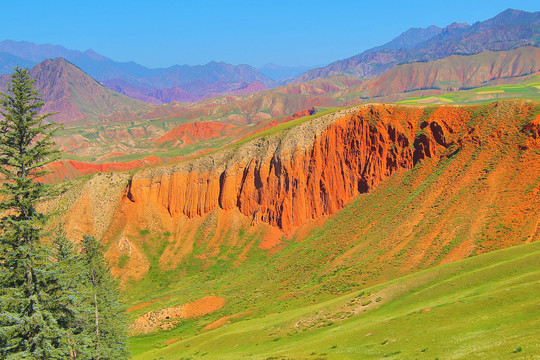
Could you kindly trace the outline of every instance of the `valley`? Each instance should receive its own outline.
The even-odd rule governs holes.
[[[508,9],[486,20],[410,29],[382,45],[359,52],[351,43],[350,54],[319,66],[268,64],[260,67],[219,61],[151,68],[132,61],[117,61],[91,50],[72,50],[63,46],[12,40],[0,41],[0,92],[8,92],[13,66],[25,66],[44,104],[33,115],[61,125],[51,138],[59,155],[45,165],[36,188],[54,187],[58,191],[37,201],[37,212],[49,215],[40,222],[46,235],[40,240],[44,248],[55,243],[56,229],[62,228],[70,244],[81,245],[90,234],[102,248],[105,267],[117,287],[129,359],[314,359],[537,359],[540,355],[540,267],[540,13]],[[6,347],[0,318],[0,358]],[[0,139],[7,138],[8,126],[4,126]],[[14,167],[4,153],[4,166]],[[227,22],[220,31],[239,25]],[[0,243],[0,259],[4,259],[4,244]],[[69,358],[79,358],[74,346]]]

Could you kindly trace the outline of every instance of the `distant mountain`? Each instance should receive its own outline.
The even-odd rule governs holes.
[[[491,19],[471,25],[463,23],[454,23],[442,29],[433,26],[426,29],[410,29],[385,45],[368,50],[360,54],[344,60],[337,61],[323,68],[311,70],[298,77],[294,82],[304,82],[318,78],[344,74],[365,78],[373,78],[382,74],[400,63],[437,60],[454,54],[469,55],[491,50],[503,51],[524,46],[540,46],[540,12],[527,12],[518,10],[508,9]]]
[[[223,94],[243,88],[251,82],[259,82],[268,86],[272,84],[273,80],[249,65],[240,65],[236,66],[220,62],[211,62],[205,65],[175,65],[169,68],[151,69],[133,62],[116,62],[91,50],[83,52],[67,49],[61,46],[48,44],[40,45],[22,41],[4,40],[0,44],[0,73],[9,73],[15,64],[28,67],[47,59],[62,57],[80,68],[93,78],[107,86],[111,84],[114,90],[144,101],[151,101],[160,103],[172,101],[194,101],[207,98],[209,94]],[[173,87],[185,92],[182,96],[159,98],[159,94],[171,94]],[[152,100],[151,92],[155,92],[158,97]],[[12,58],[2,57],[2,53],[13,56]]]
[[[8,74],[12,72],[15,66],[26,67],[31,67],[36,64],[32,61],[26,60],[14,55],[4,52],[0,52],[0,74]]]
[[[166,102],[156,97],[152,94],[157,91],[161,91],[164,89],[155,89],[147,85],[141,84],[142,83],[131,82],[121,79],[111,79],[111,80],[102,81],[102,85],[112,90],[123,94],[132,98],[152,103],[159,104]],[[197,98],[186,93],[186,96],[191,96],[191,98],[195,99]],[[188,101],[195,101],[193,100],[185,100]]]
[[[24,41],[19,41],[5,40],[0,43],[0,51],[14,55],[20,58],[33,63],[34,65],[47,59],[63,58],[74,64],[82,69],[88,74],[99,81],[112,78],[131,79],[153,75],[152,70],[132,62],[117,62],[96,53],[92,50],[88,50],[84,52],[67,49],[60,45],[40,44],[36,44]]]
[[[205,65],[198,65],[194,66],[184,65],[176,65],[157,73],[153,76],[142,77],[138,80],[155,88],[163,88],[176,86],[180,86],[184,84],[190,84],[194,82],[203,82],[207,84],[213,84],[219,82],[223,82],[229,84],[250,82],[257,81],[264,83],[270,84],[273,80],[259,72],[256,68],[248,65],[240,65],[236,66],[220,62],[213,61]],[[199,95],[203,90],[198,88]]]
[[[369,51],[373,51],[385,49],[389,49],[398,50],[402,48],[406,49],[410,49],[422,42],[428,40],[441,33],[442,29],[437,26],[433,25],[426,28],[412,28],[402,33],[402,34],[391,41],[381,46],[373,48]]]
[[[278,82],[284,80],[294,78],[309,70],[315,68],[315,66],[282,66],[269,63],[258,69],[261,73],[265,75]]]
[[[151,107],[147,104],[113,91],[104,87],[85,73],[81,69],[62,58],[58,58],[51,60],[46,60],[34,66],[30,71],[31,78],[35,79],[35,87],[44,99],[44,105],[42,109],[43,113],[58,112],[54,117],[55,121],[62,123],[72,123],[83,119],[108,115],[115,112],[124,111],[136,111]],[[0,91],[5,92],[11,75],[1,75],[0,80]]]
[[[157,88],[138,82],[130,82],[118,79],[103,81],[103,85],[111,89],[136,99],[158,104],[163,103],[169,103],[174,101],[187,102],[194,102],[217,96],[229,94],[248,94],[268,89],[269,88],[260,81],[246,82],[230,83],[223,81],[219,81],[212,83],[205,82],[204,80],[194,80],[190,82],[181,84],[181,86]]]

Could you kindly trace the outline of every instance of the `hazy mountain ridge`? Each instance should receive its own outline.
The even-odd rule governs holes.
[[[273,79],[278,83],[292,79],[298,76],[307,71],[319,67],[317,66],[284,66],[278,65],[271,63],[269,63],[257,69],[262,73],[267,76]]]
[[[44,112],[59,112],[54,120],[65,123],[74,123],[82,120],[92,124],[174,117],[192,121],[197,118],[210,118],[214,120],[239,124],[249,124],[274,117],[290,114],[313,107],[330,107],[350,105],[372,98],[383,98],[389,101],[402,100],[410,96],[411,91],[422,90],[424,95],[481,86],[516,82],[513,78],[536,74],[540,69],[540,49],[536,47],[524,47],[515,50],[498,52],[487,52],[470,56],[457,55],[431,62],[420,62],[399,65],[379,77],[367,81],[345,76],[314,80],[310,82],[286,85],[269,90],[262,82],[239,83],[236,90],[229,90],[227,97],[218,97],[229,86],[224,82],[217,82],[210,86],[202,81],[190,83],[191,93],[178,87],[158,89],[142,84],[132,87],[121,80],[110,80],[107,89],[75,65],[63,59],[46,60],[31,69],[30,74],[36,81],[36,87],[45,99]],[[0,90],[5,90],[9,75],[2,75],[0,79]],[[191,104],[181,103],[153,106],[165,102],[171,102],[180,98]],[[212,91],[204,95],[197,95],[202,88]],[[130,97],[119,94],[121,89]],[[210,97],[217,98],[197,102]],[[133,98],[142,98],[145,102]],[[132,89],[130,94],[126,89]]]
[[[426,28],[411,28],[404,32],[394,39],[387,43],[378,47],[373,48],[367,51],[381,50],[384,49],[389,49],[398,50],[402,48],[409,49],[414,47],[420,43],[429,39],[441,33],[443,29],[434,25],[432,25]]]
[[[84,52],[67,49],[60,45],[38,44],[22,41],[5,40],[0,43],[0,53],[10,54],[16,58],[8,58],[0,63],[0,68],[5,74],[10,73],[14,65],[29,67],[47,59],[62,57],[82,69],[93,78],[105,85],[113,84],[113,90],[141,100],[161,103],[172,101],[196,101],[218,94],[227,93],[243,88],[251,82],[259,82],[269,86],[275,81],[259,72],[256,68],[244,64],[236,66],[214,61],[204,65],[175,65],[168,68],[151,69],[133,62],[118,62],[97,53],[90,49]],[[167,89],[178,88],[185,91],[187,95],[180,92],[178,97],[161,99],[158,92],[152,95],[155,90]],[[141,85],[150,87],[141,92]],[[154,101],[154,96],[159,96]],[[0,55],[0,61],[4,58]]]

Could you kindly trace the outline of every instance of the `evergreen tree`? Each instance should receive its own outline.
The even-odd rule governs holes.
[[[91,337],[91,350],[86,354],[90,355],[89,359],[96,360],[109,360],[126,359],[128,356],[126,326],[124,311],[120,305],[118,298],[118,285],[116,280],[112,276],[104,258],[103,247],[94,237],[85,235],[82,242],[85,274],[88,284],[87,289],[89,293],[90,302],[92,309],[92,315],[86,331],[87,336]]]
[[[83,256],[79,254],[78,249],[68,238],[62,226],[57,229],[53,242],[54,250],[53,254],[54,260],[53,265],[58,286],[56,290],[54,313],[57,322],[64,334],[66,343],[69,350],[69,356],[73,359],[80,359],[91,358],[86,356],[92,340],[85,331],[86,325],[91,317],[88,289],[88,283],[84,276]]]
[[[36,91],[26,69],[15,68],[7,94],[2,94],[0,128],[0,173],[2,178],[0,210],[4,216],[0,219],[0,357],[8,359],[58,359],[65,358],[66,350],[62,332],[57,322],[51,306],[55,302],[51,295],[56,287],[50,265],[50,255],[40,243],[46,216],[36,209],[37,203],[51,194],[51,188],[35,180],[46,173],[42,167],[53,160],[57,152],[52,146],[51,138],[56,128],[53,124],[45,124],[44,120],[48,115],[38,115],[43,102]]]

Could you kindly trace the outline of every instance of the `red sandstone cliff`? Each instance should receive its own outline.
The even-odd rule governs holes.
[[[421,124],[424,108],[383,105],[369,105],[341,111],[298,126],[282,139],[278,136],[257,140],[244,146],[237,151],[229,150],[191,162],[140,171],[131,179],[122,202],[125,213],[153,217],[157,214],[166,214],[173,218],[183,215],[189,218],[206,215],[218,207],[224,210],[237,209],[255,222],[261,221],[280,228],[284,233],[292,230],[308,220],[335,213],[360,193],[367,192],[398,169],[410,169],[415,162],[427,157],[436,156],[436,148],[440,146],[447,147],[453,143],[452,137],[453,129],[467,119],[467,113],[459,108],[440,108]],[[443,119],[450,117],[450,125]]]

